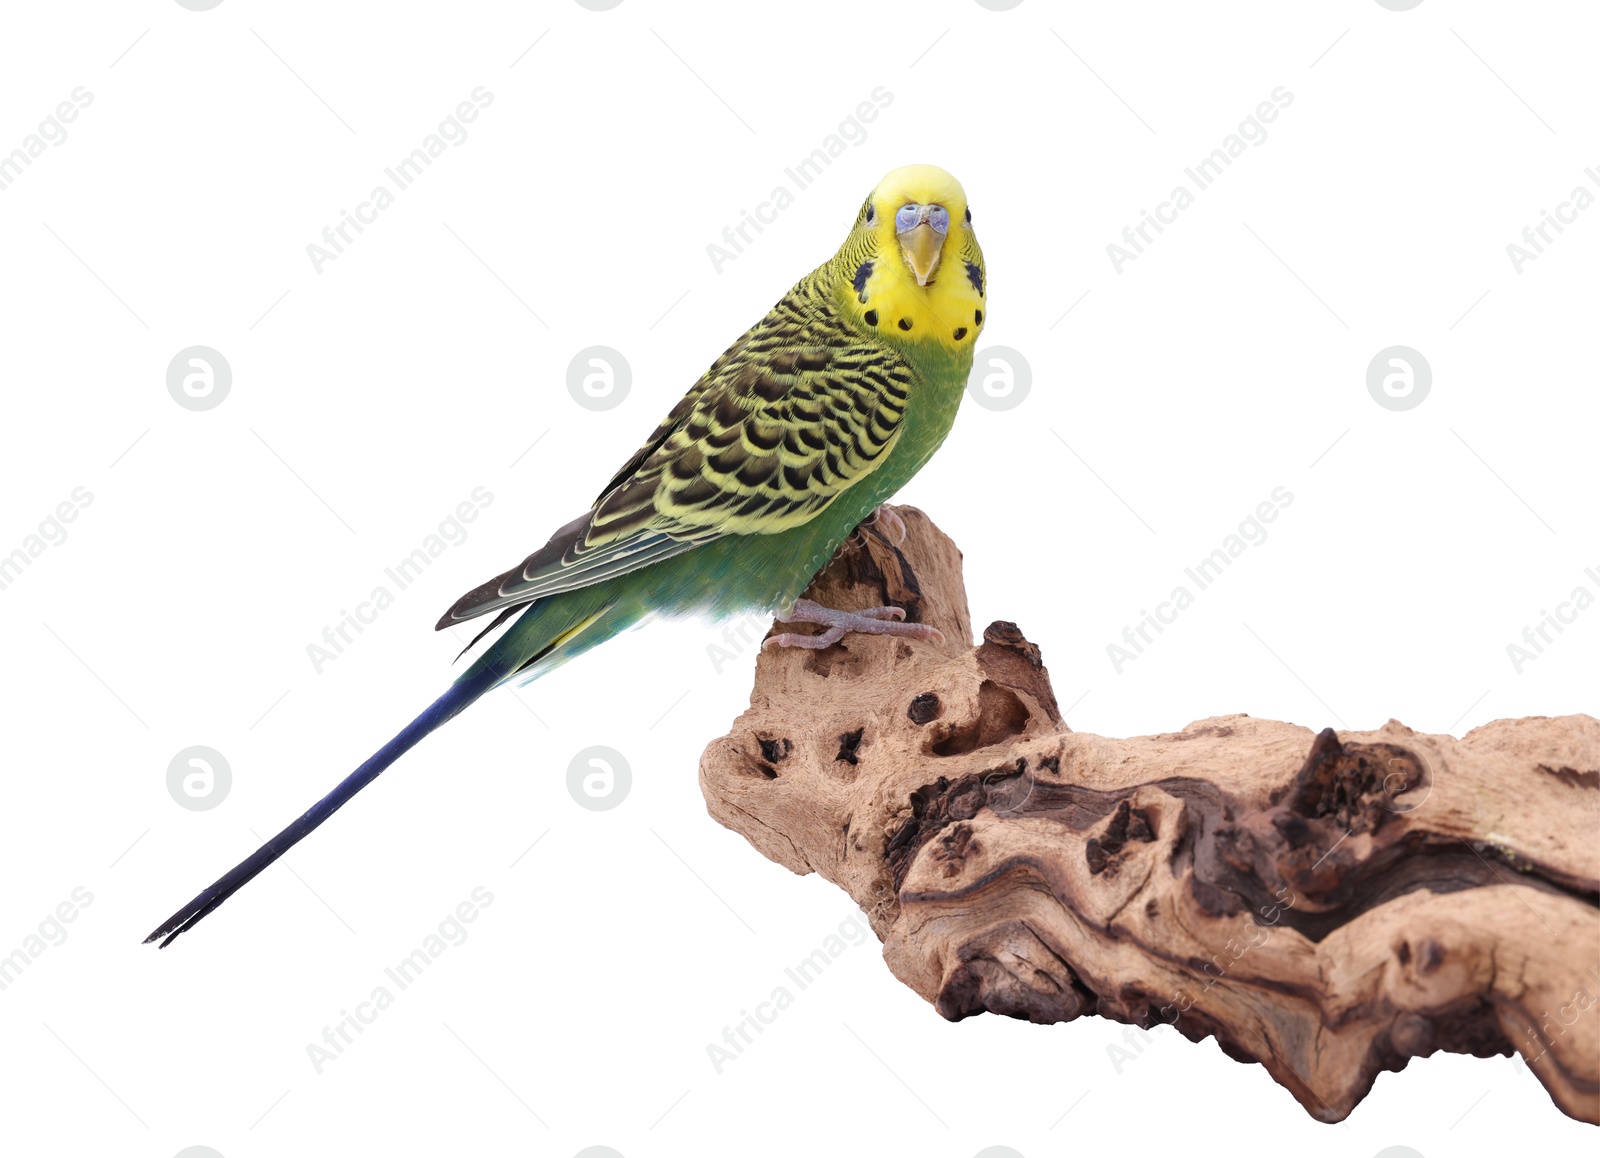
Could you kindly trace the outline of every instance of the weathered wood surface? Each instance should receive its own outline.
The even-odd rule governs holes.
[[[1488,1056],[1519,1051],[1564,1113],[1600,1125],[1600,721],[1586,715],[1494,721],[1460,738],[1416,733],[1393,719],[1378,731],[1334,733],[1240,715],[1199,720],[1176,732],[1118,740],[1073,732],[1062,721],[1039,650],[1010,623],[993,623],[974,648],[957,548],[916,508],[898,508],[908,530],[904,543],[864,530],[819,578],[807,597],[851,610],[893,602],[945,633],[943,644],[854,635],[826,650],[764,649],[749,709],[704,754],[699,775],[710,813],[775,862],[834,881],[868,912],[892,972],[951,1020],[987,1011],[1050,1023],[1091,1013],[1147,1027],[1164,1019],[1195,1041],[1213,1034],[1230,1057],[1260,1063],[1319,1120],[1344,1119],[1380,1073],[1440,1050]]]

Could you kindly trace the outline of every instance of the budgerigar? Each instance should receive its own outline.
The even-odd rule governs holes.
[[[986,274],[963,188],[948,172],[915,164],[889,173],[867,198],[838,253],[794,285],[770,311],[721,355],[602,490],[595,503],[514,568],[465,594],[440,620],[438,628],[494,614],[473,645],[513,615],[516,621],[482,651],[443,695],[313,807],[160,925],[146,940],[169,944],[318,826],[404,753],[498,684],[536,678],[653,614],[773,612],[780,621],[819,624],[823,633],[773,635],[768,644],[824,647],[851,631],[937,638],[934,628],[905,621],[898,607],[844,613],[798,598],[847,537],[926,463],[951,430],[985,319]]]

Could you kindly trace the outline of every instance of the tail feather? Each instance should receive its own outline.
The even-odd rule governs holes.
[[[530,681],[631,625],[644,614],[644,607],[633,600],[619,606],[614,593],[602,588],[589,588],[507,609],[489,628],[497,626],[506,613],[522,613],[512,627],[484,651],[444,694],[315,805],[165,921],[145,939],[145,944],[159,940],[162,948],[197,923],[324,822],[407,751],[497,685],[517,675]]]
[[[466,708],[503,679],[506,673],[493,664],[480,664],[469,670],[430,706],[316,804],[166,920],[145,939],[145,944],[161,939],[162,949],[216,908],[326,820],[417,743]]]

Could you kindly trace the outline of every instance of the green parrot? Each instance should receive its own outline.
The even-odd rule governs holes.
[[[437,624],[439,629],[492,613],[495,617],[466,650],[514,615],[516,621],[477,656],[444,694],[314,806],[161,924],[144,940],[168,945],[329,817],[414,745],[500,683],[532,680],[652,615],[772,613],[782,622],[822,625],[820,634],[774,634],[767,645],[821,648],[853,632],[938,639],[930,626],[904,622],[900,607],[844,612],[798,598],[844,540],[927,462],[950,431],[970,373],[974,345],[985,321],[985,267],[962,186],[942,168],[915,164],[891,171],[867,197],[837,254],[795,284],[769,312],[721,355],[604,487],[593,505],[515,567],[462,596]]]

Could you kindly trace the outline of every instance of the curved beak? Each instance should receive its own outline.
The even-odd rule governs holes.
[[[938,266],[946,233],[937,230],[929,220],[929,213],[933,206],[921,206],[916,223],[910,228],[899,232],[898,236],[904,258],[916,277],[919,286],[925,286]]]

